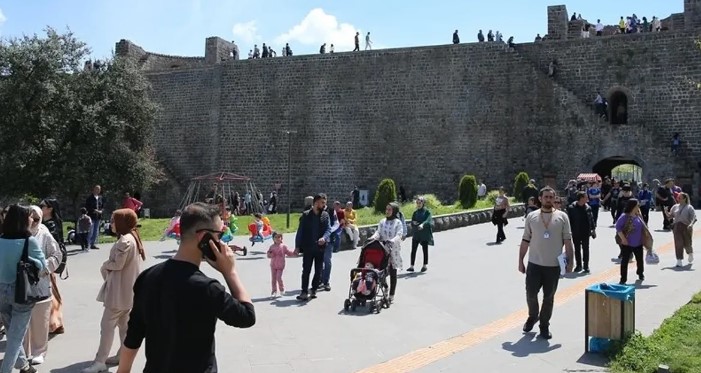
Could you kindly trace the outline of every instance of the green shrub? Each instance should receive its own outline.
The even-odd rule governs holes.
[[[499,190],[491,190],[493,191],[489,191],[486,198],[491,204],[495,204],[496,203],[496,199],[499,195]]]
[[[434,210],[442,206],[442,204],[438,197],[433,194],[428,194],[426,195],[421,195],[424,197],[425,201],[425,206],[429,209]]]
[[[386,208],[389,203],[397,200],[396,183],[391,179],[387,178],[382,180],[379,184],[374,197],[373,205],[376,212],[380,213],[384,213]]]
[[[477,201],[477,181],[474,175],[464,175],[461,179],[459,185],[459,201],[463,208],[467,208],[466,209],[474,207]]]
[[[523,193],[523,189],[527,186],[530,179],[528,174],[525,172],[521,172],[516,175],[514,183],[513,197],[518,201],[522,201]]]

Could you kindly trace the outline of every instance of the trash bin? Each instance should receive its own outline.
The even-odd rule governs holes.
[[[150,218],[150,208],[144,208],[142,209],[143,213],[143,217],[146,218]]]
[[[624,339],[628,335],[633,333],[635,329],[635,286],[600,283],[588,287],[585,292],[585,352],[604,352],[611,341]]]

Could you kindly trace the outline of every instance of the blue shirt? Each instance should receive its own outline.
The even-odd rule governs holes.
[[[637,200],[638,199],[643,207],[650,207],[652,200],[652,192],[649,190],[642,190],[638,192]],[[642,201],[646,201],[647,202],[642,202]]]
[[[589,205],[592,206],[599,206],[600,204],[601,193],[601,189],[596,187],[591,187],[593,188],[589,188],[587,192],[589,196],[595,195],[599,195],[599,199],[592,199],[590,196]]]
[[[16,282],[17,270],[17,265],[22,255],[25,239],[8,239],[0,238],[0,283],[5,284],[13,284]],[[28,252],[29,259],[35,263],[40,270],[45,269],[45,256],[39,245],[39,242],[33,237],[29,237]]]

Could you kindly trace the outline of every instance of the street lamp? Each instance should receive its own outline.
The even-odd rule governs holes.
[[[287,164],[288,172],[287,195],[287,207],[286,226],[288,230],[290,227],[291,202],[291,157],[292,153],[291,146],[291,135],[297,133],[297,130],[282,130],[287,135],[288,149],[288,155]]]

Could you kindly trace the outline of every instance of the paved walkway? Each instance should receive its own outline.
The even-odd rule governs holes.
[[[444,372],[603,371],[604,363],[595,355],[584,355],[584,288],[593,283],[617,280],[617,268],[610,259],[618,254],[608,216],[602,213],[598,238],[592,242],[591,274],[561,280],[551,328],[554,337],[549,342],[535,339],[533,333],[525,335],[520,331],[525,315],[524,276],[517,272],[517,252],[523,225],[521,219],[512,219],[506,230],[507,240],[501,245],[492,245],[496,230],[490,223],[438,233],[431,254],[430,270],[424,274],[401,273],[394,305],[380,314],[344,314],[343,305],[349,286],[348,271],[357,259],[358,251],[335,254],[332,280],[333,290],[306,304],[295,301],[301,270],[301,258],[290,258],[284,277],[291,294],[277,300],[269,300],[270,284],[268,261],[263,252],[268,247],[259,244],[252,248],[248,257],[239,257],[238,268],[255,302],[258,319],[257,325],[247,330],[230,328],[220,323],[217,333],[217,356],[221,372],[325,372]],[[100,250],[72,255],[69,261],[70,279],[60,282],[65,304],[64,311],[67,333],[52,340],[46,362],[37,368],[42,372],[73,373],[88,365],[96,351],[102,307],[95,299],[101,283],[98,268],[108,255],[109,244]],[[654,231],[655,245],[660,248],[661,264],[646,269],[647,280],[638,288],[636,328],[648,334],[700,289],[701,272],[688,268],[676,271],[670,233]],[[177,245],[170,241],[147,243],[148,266],[172,256]],[[653,229],[661,228],[661,216],[657,212],[650,221]],[[404,243],[404,261],[409,264],[409,241]],[[142,353],[135,366],[139,372],[144,362]],[[205,272],[220,279],[205,263]],[[292,243],[293,237],[286,234],[285,240]],[[630,278],[635,279],[633,263]]]

